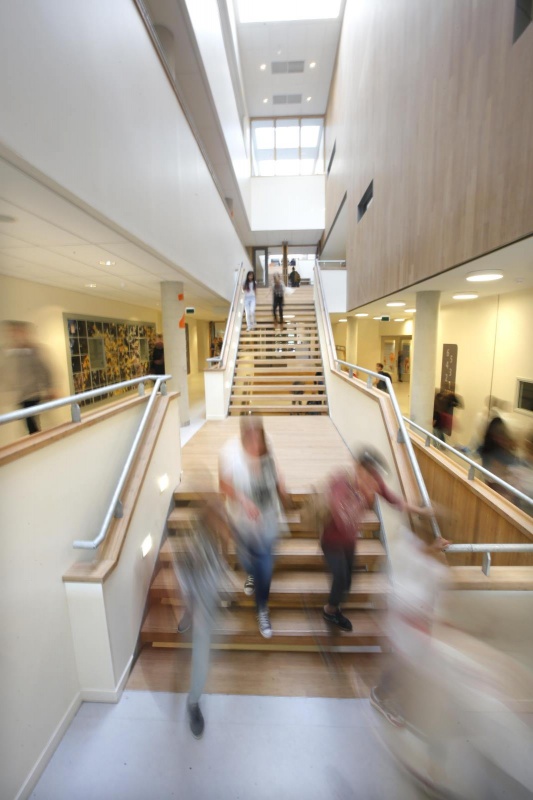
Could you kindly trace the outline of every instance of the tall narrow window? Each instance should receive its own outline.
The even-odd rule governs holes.
[[[373,199],[373,182],[372,180],[367,189],[363,195],[358,205],[358,222],[362,219]]]

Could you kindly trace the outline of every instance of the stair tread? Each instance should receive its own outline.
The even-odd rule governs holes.
[[[273,609],[271,620],[275,637],[307,639],[317,636],[326,636],[332,639],[337,639],[339,644],[348,644],[364,637],[386,638],[386,617],[383,612],[375,611],[354,610],[350,612],[350,618],[354,627],[353,631],[340,633],[333,629],[323,618],[321,614],[312,609],[310,613],[304,609]],[[158,635],[164,637],[165,642],[171,638],[183,643],[191,641],[191,630],[183,634],[177,634],[177,625],[181,616],[181,609],[168,605],[152,605],[142,626],[142,639],[156,641]],[[222,611],[215,622],[214,635],[224,637],[246,636],[256,639],[259,644],[265,641],[258,632],[255,614],[248,608],[233,608],[228,611]]]
[[[291,392],[272,394],[267,394],[263,395],[259,394],[236,394],[232,393],[231,398],[231,404],[234,405],[236,400],[242,400],[246,402],[260,400],[285,400],[294,403],[298,402],[297,398],[301,397],[305,394],[296,389]],[[327,400],[322,394],[322,396],[314,394],[313,397],[313,402],[320,405],[327,404]]]
[[[167,522],[171,524],[196,518],[199,510],[198,507],[177,507],[170,512]],[[380,526],[379,519],[373,511],[367,509],[362,516],[360,526],[361,530],[377,530]],[[179,488],[174,491],[174,498],[176,501],[201,498],[203,493],[200,485],[197,490],[192,490],[180,491]],[[301,510],[286,511],[285,516],[288,524],[299,524],[301,520]],[[289,492],[290,496],[295,495],[302,499],[306,498],[314,493],[312,489],[303,489],[296,492]],[[218,497],[222,497],[222,493],[211,493]]]
[[[274,383],[270,384],[258,384],[238,386],[233,387],[232,393],[234,396],[247,396],[241,393],[249,392],[274,391],[284,390],[288,392],[293,391],[301,392],[303,394],[310,394],[319,395],[324,392],[324,386],[321,384],[306,383],[308,384],[298,383],[288,383],[278,385]],[[237,395],[237,389],[240,393]]]

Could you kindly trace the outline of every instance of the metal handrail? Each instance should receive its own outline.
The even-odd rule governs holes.
[[[205,360],[211,365],[224,368],[227,355],[228,342],[234,327],[234,319],[237,302],[241,294],[243,283],[243,276],[245,268],[244,262],[241,262],[237,278],[233,296],[227,320],[222,347],[219,356],[210,357]]]
[[[156,381],[159,379],[163,383],[172,377],[169,375],[162,376],[152,375],[146,375],[131,380],[109,385],[92,390],[36,405],[28,408],[15,411],[0,415],[0,424],[4,424],[10,422],[23,419],[30,416],[35,416],[47,411],[68,405],[71,405],[71,416],[73,422],[81,422],[81,412],[79,404],[80,400],[87,399],[100,396],[122,388],[139,385],[139,395],[144,395],[144,382],[148,380]],[[162,390],[161,394],[166,394],[166,390]]]
[[[408,418],[404,416],[403,420],[425,436],[425,446],[430,447],[431,441],[435,441],[439,446],[444,448],[449,451],[469,465],[468,476],[468,480],[474,480],[476,470],[485,476],[489,478],[491,482],[496,483],[515,496],[533,506],[533,499],[494,474],[445,442],[419,425]]]
[[[398,434],[397,439],[398,443],[405,445],[407,453],[424,506],[431,507],[431,501],[418,463],[409,437],[407,433],[401,412],[396,398],[391,380],[387,377],[337,358],[331,354],[334,365],[342,365],[348,368],[350,378],[353,379],[354,370],[364,372],[368,377],[367,382],[368,388],[372,387],[372,378],[383,380],[386,384],[398,424]],[[327,331],[329,338],[329,348],[331,353],[331,345],[334,341],[329,314],[327,312],[320,269],[317,263],[315,268],[322,306],[324,311]],[[440,538],[441,534],[439,526],[435,517],[431,517],[430,522],[435,538]]]

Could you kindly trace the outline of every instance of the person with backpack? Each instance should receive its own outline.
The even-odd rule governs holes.
[[[300,284],[301,279],[300,275],[296,270],[296,262],[294,259],[289,263],[292,268],[291,272],[289,273],[288,280],[289,286],[292,288],[298,288]]]
[[[284,295],[284,287],[278,272],[274,275],[273,294],[273,308],[274,324],[277,324],[277,317],[276,310],[279,310],[279,318],[280,325],[283,325],[283,317]]]

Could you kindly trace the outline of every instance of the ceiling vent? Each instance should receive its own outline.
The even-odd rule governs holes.
[[[302,101],[302,94],[291,94],[287,95],[273,95],[273,105],[286,104],[300,104]]]
[[[305,61],[276,61],[271,63],[272,74],[284,74],[303,73]]]

